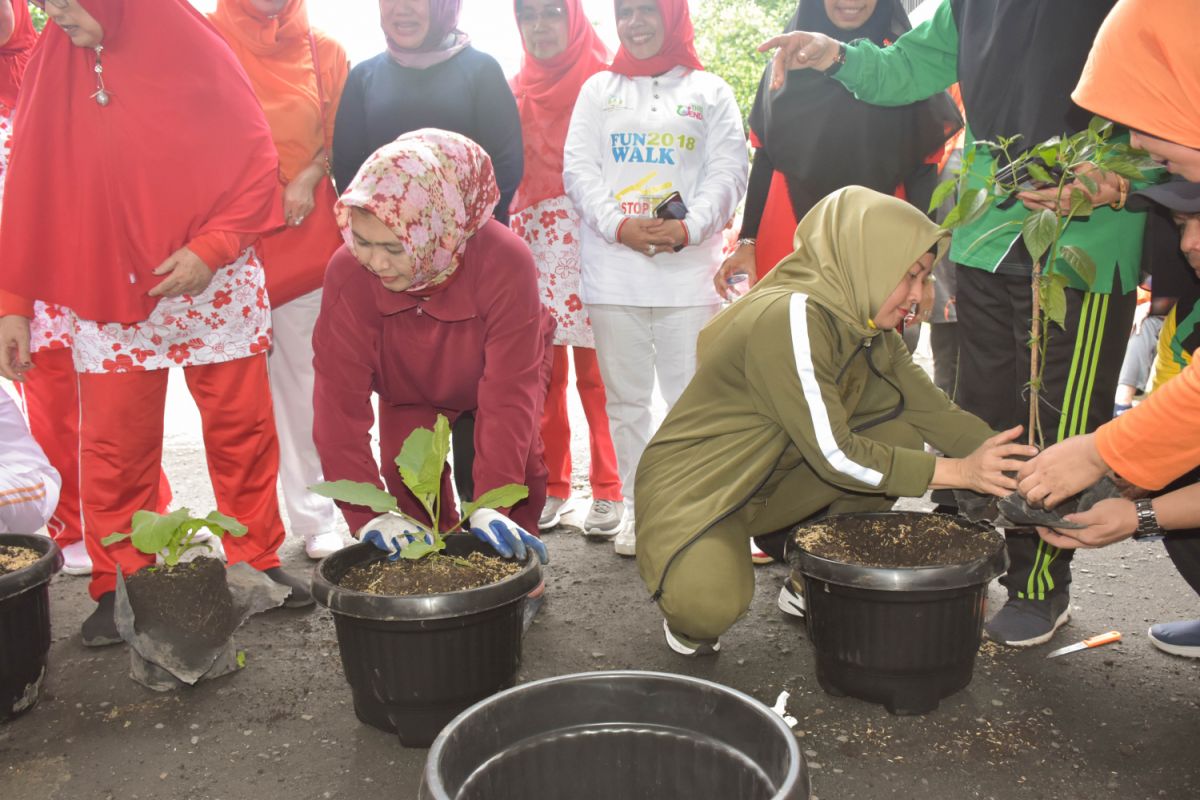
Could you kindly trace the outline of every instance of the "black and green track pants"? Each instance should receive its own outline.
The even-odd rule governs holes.
[[[1028,423],[1029,346],[1032,299],[1029,277],[994,273],[959,265],[957,272],[957,302],[960,336],[959,372],[956,402],[998,430]],[[1088,433],[1111,418],[1114,395],[1133,318],[1136,294],[1104,294],[1066,289],[1067,309],[1064,329],[1051,324],[1039,404],[1045,446],[1074,435]],[[1012,598],[1042,600],[1069,587],[1072,551],[1063,551],[1046,544],[1030,529],[1006,530],[1010,567],[1002,581]]]

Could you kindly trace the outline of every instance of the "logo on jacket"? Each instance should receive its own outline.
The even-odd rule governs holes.
[[[686,117],[697,120],[703,121],[703,106],[691,104],[677,106],[676,111],[679,116]]]
[[[620,96],[614,95],[607,99],[604,110],[609,111],[617,110],[626,108],[627,106],[624,98]]]

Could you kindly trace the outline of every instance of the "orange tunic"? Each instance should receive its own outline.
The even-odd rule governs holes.
[[[1200,465],[1200,364],[1193,355],[1193,362],[1176,377],[1152,393],[1141,404],[1096,430],[1096,447],[1104,461],[1119,475],[1142,488],[1157,490]]]

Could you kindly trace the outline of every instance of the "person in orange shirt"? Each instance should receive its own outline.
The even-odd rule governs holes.
[[[1153,491],[1172,489],[1151,499],[1102,501],[1083,513],[1068,515],[1067,520],[1086,524],[1084,529],[1039,530],[1044,540],[1061,548],[1100,547],[1129,537],[1146,538],[1167,532],[1166,548],[1177,568],[1193,588],[1200,594],[1200,484],[1194,482],[1200,457],[1200,366],[1195,361],[1178,376],[1148,397],[1146,401],[1090,434],[1061,441],[1024,465],[1018,474],[1020,491],[1030,502],[1052,507],[1082,490],[1111,470],[1136,486]],[[1178,179],[1137,194],[1169,207],[1181,231],[1181,248],[1191,267],[1200,275],[1200,71],[1194,55],[1192,35],[1200,26],[1200,5],[1188,0],[1121,0],[1101,28],[1073,98],[1080,106],[1132,128],[1131,143],[1145,149]],[[1158,648],[1176,654],[1200,658],[1200,619],[1151,626],[1149,637]],[[1187,474],[1186,485],[1171,484]]]
[[[209,19],[224,37],[247,74],[266,115],[280,159],[285,227],[262,238],[256,246],[263,263],[270,304],[273,339],[267,363],[280,450],[280,481],[291,533],[304,538],[306,555],[318,560],[344,547],[337,510],[332,501],[308,491],[309,486],[324,480],[313,436],[313,331],[321,303],[321,287],[327,263],[343,242],[332,210],[337,197],[329,171],[329,156],[338,106],[350,65],[342,45],[309,25],[306,0],[219,0]]]

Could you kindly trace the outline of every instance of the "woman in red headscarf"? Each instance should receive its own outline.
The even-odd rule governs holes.
[[[695,371],[697,333],[721,307],[711,279],[722,261],[722,231],[733,216],[747,185],[748,163],[742,117],[731,89],[721,78],[703,70],[693,45],[694,33],[686,0],[615,0],[617,31],[622,44],[610,68],[585,82],[572,115],[564,154],[564,185],[582,219],[581,296],[591,322],[626,506],[624,523],[613,539],[616,553],[633,557],[635,547],[633,481],[638,461],[653,431],[652,395],[656,381],[669,408],[675,403]]]
[[[408,133],[371,155],[336,206],[347,246],[337,251],[327,268],[321,312],[314,335],[316,377],[314,434],[327,481],[345,479],[387,486],[407,516],[426,523],[426,513],[401,481],[393,462],[407,436],[418,427],[432,427],[439,413],[454,423],[465,414],[474,415],[475,456],[470,470],[479,495],[510,483],[527,485],[530,494],[497,521],[492,510],[475,511],[470,527],[485,530],[496,522],[528,541],[537,524],[545,498],[546,474],[538,428],[549,370],[553,320],[538,298],[536,269],[526,243],[491,216],[499,195],[490,159],[479,145],[460,135],[435,129]],[[342,505],[346,520],[357,537],[376,514],[364,507]],[[377,394],[381,462],[376,461],[371,445],[373,394]],[[443,530],[459,518],[452,504],[442,504]],[[450,470],[445,471],[442,491],[450,497]]]
[[[320,288],[327,263],[342,241],[332,209],[337,197],[328,170],[334,120],[349,66],[345,51],[336,41],[309,26],[305,0],[219,0],[211,18],[246,71],[265,112],[280,158],[280,173],[284,181],[283,212],[288,226],[260,241],[256,248],[265,267],[274,340],[267,361],[281,452],[280,480],[292,533],[304,537],[306,554],[321,559],[344,546],[333,502],[309,491],[308,487],[323,480],[320,463],[312,437],[312,332],[321,302]]]
[[[617,532],[623,517],[621,486],[605,408],[606,398],[596,359],[591,325],[580,299],[580,218],[563,186],[563,151],[571,114],[583,82],[606,67],[610,55],[584,13],[580,0],[515,0],[515,10],[525,52],[522,69],[511,82],[521,120],[525,167],[524,176],[513,202],[512,228],[529,243],[537,267],[542,300],[556,319],[552,376],[541,427],[549,476],[547,501],[538,526],[544,530],[554,527],[571,492],[571,439],[567,408],[569,352],[573,352],[577,388],[588,422],[591,458],[589,475],[593,501],[584,523],[584,533],[607,536]]]
[[[269,306],[253,240],[283,224],[277,157],[266,120],[244,73],[216,31],[184,0],[53,0],[45,5],[52,22],[27,71],[6,188],[0,243],[0,375],[19,380],[28,368],[30,299],[69,308],[80,399],[82,502],[86,541],[94,565],[89,592],[100,605],[83,625],[84,645],[119,642],[112,614],[116,571],[129,574],[154,561],[125,542],[104,548],[100,538],[128,528],[134,511],[157,507],[167,369],[179,365],[200,409],[210,474],[220,509],[248,526],[247,536],[225,542],[229,561],[245,561],[291,589],[289,605],[312,602],[303,582],[281,571],[276,551],[284,536],[275,493],[278,457],[265,360],[270,341]]]

